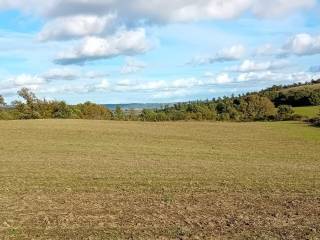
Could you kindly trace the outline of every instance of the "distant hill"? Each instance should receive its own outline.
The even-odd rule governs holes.
[[[151,109],[157,109],[161,108],[165,106],[171,106],[175,103],[129,103],[127,104],[104,104],[107,108],[111,110],[115,110],[117,106],[118,107],[121,107],[121,109],[126,110],[134,110]]]

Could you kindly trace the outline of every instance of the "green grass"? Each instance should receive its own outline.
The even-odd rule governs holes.
[[[295,113],[300,115],[303,116],[307,117],[312,118],[316,117],[320,115],[320,107],[318,106],[310,106],[306,107],[295,107],[294,109]]]
[[[311,85],[306,85],[294,87],[281,90],[281,92],[287,93],[289,91],[294,91],[292,92],[299,91],[305,89],[310,89],[315,90],[320,89],[320,84],[313,84]]]
[[[290,122],[268,123],[230,123],[190,122],[164,123],[59,120],[33,121],[0,121],[0,238],[7,239],[209,239],[320,239],[320,210],[319,206],[320,192],[320,130],[301,123]]]

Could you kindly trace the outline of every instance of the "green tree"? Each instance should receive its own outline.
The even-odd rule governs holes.
[[[277,114],[277,119],[280,120],[290,120],[292,119],[294,114],[294,110],[292,106],[288,105],[281,105],[278,107]]]
[[[244,120],[262,120],[267,119],[275,115],[276,113],[276,109],[274,105],[269,98],[263,96],[257,95],[250,95],[243,98],[240,104],[240,111],[242,112]]]
[[[6,105],[4,97],[1,95],[0,96],[0,107],[4,107]]]
[[[33,104],[37,101],[37,99],[34,93],[29,90],[31,89],[26,88],[22,88],[22,89],[18,91],[18,95],[24,99],[29,106]]]
[[[20,101],[16,101],[14,102],[15,108],[18,113],[18,118],[23,119],[37,119],[41,118],[41,114],[37,111],[39,106],[39,101],[36,97],[34,93],[33,93],[27,88],[22,88],[21,90],[17,92],[20,97],[24,99],[26,103],[24,103]]]
[[[82,119],[102,120],[111,120],[112,118],[112,112],[104,106],[96,104],[90,102],[86,102],[83,104],[79,104],[74,107],[73,112],[77,112],[79,116],[78,117]]]
[[[320,91],[316,91],[318,92],[313,92],[310,97],[310,101],[312,105],[316,106],[320,105]]]
[[[157,114],[154,110],[148,109],[143,109],[141,114],[140,117],[142,121],[157,121]]]
[[[117,106],[114,112],[114,119],[117,120],[124,120],[125,118],[125,114],[123,110],[122,110],[120,106]]]
[[[66,119],[71,118],[72,113],[72,109],[64,102],[63,101],[59,102],[53,102],[51,103],[52,107],[51,106],[52,112],[52,117],[55,118],[62,119]]]

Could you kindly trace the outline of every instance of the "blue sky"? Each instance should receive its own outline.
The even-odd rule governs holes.
[[[27,87],[43,98],[64,100],[70,103],[89,101],[100,103],[155,102],[171,102],[204,99],[256,90],[276,84],[286,84],[320,78],[320,2],[315,0],[224,0],[155,0],[151,1],[137,0],[126,1],[122,0],[23,0],[0,0],[0,92],[9,102],[15,99],[17,90],[23,87]]]

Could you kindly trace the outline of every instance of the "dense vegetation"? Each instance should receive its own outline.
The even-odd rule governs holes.
[[[103,120],[107,120],[112,118],[112,112],[106,108],[100,105],[88,102],[80,104],[74,106],[68,105],[62,101],[53,101],[41,100],[36,97],[34,93],[30,92],[28,89],[24,88],[18,91],[18,95],[25,101],[15,101],[11,104],[14,106],[6,108],[6,104],[4,101],[3,97],[0,97],[0,119],[4,119],[8,120],[15,119],[88,119]]]
[[[7,107],[4,99],[0,94],[0,119],[49,119],[53,118],[62,119],[92,119],[99,120],[156,121],[203,120],[226,121],[249,121],[272,120],[292,120],[302,118],[294,113],[293,106],[316,106],[320,105],[320,80],[307,83],[284,86],[274,86],[259,92],[249,93],[243,95],[227,97],[203,101],[198,101],[182,103],[177,103],[172,106],[167,105],[159,109],[145,109],[139,112],[133,110],[127,111],[123,111],[119,106],[113,111],[110,110],[103,106],[88,102],[72,106],[62,101],[50,101],[38,99],[31,91],[25,88],[18,91],[18,95],[25,101],[17,101],[13,102],[11,107]],[[316,118],[312,122],[319,122]]]
[[[277,120],[290,120],[302,118],[294,113],[293,106],[316,106],[320,105],[320,80],[313,80],[312,82],[296,84],[284,86],[275,86],[259,92],[249,93],[244,95],[227,97],[209,100],[175,104],[172,108],[168,106],[161,109],[151,110],[143,110],[141,119],[149,121],[178,120],[219,120],[226,121],[230,120],[237,121]]]
[[[320,79],[318,80],[314,80],[308,83],[301,84],[296,84],[285,86],[274,86],[265,90],[261,91],[260,93],[269,98],[276,106],[283,105],[290,105],[294,107],[305,106],[315,106],[320,105]]]

